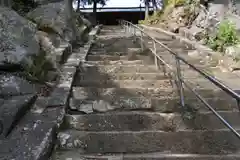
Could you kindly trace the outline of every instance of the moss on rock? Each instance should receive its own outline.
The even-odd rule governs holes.
[[[38,81],[43,82],[47,81],[47,77],[48,71],[52,70],[53,68],[53,66],[52,62],[47,59],[46,53],[47,52],[41,51],[41,53],[36,56],[32,56],[33,62],[31,65],[26,65],[24,68],[25,71],[27,76],[26,78],[30,80],[34,80]]]

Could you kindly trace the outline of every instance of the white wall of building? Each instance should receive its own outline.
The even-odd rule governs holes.
[[[104,7],[139,7],[141,3],[141,7],[142,6],[144,6],[144,3],[139,2],[141,1],[139,0],[108,0],[105,6]],[[88,5],[83,7],[87,8],[91,8],[92,6],[91,4],[90,6]],[[76,8],[77,4],[78,3],[74,3],[74,8]],[[98,7],[102,7],[101,5],[98,5]]]

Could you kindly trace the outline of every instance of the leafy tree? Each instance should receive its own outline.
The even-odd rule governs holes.
[[[151,0],[140,0],[140,2],[144,2],[145,6],[145,20],[148,19],[149,15],[149,5]]]
[[[139,1],[144,2],[145,6],[145,19],[148,19],[149,17],[149,8],[151,3],[154,11],[154,13],[158,13],[157,12],[159,9],[158,5],[159,6],[160,3],[162,6],[163,1],[162,3],[163,0],[141,0]]]
[[[94,21],[96,21],[92,23],[96,23],[97,8],[97,4],[99,4],[103,6],[106,5],[107,0],[77,0],[78,4],[78,7],[80,7],[80,3],[82,3],[82,5],[93,5],[93,13]]]
[[[80,10],[81,0],[77,0],[77,10],[75,11],[79,12]]]

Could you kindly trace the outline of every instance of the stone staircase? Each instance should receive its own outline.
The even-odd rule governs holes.
[[[123,29],[119,26],[104,26],[97,38],[96,42],[92,47],[86,61],[82,62],[78,68],[78,72],[75,78],[68,109],[62,129],[58,134],[58,138],[56,148],[50,160],[161,160],[231,160],[240,159],[239,151],[240,147],[239,139],[233,134],[202,104],[198,101],[191,92],[185,91],[186,101],[191,107],[183,110],[178,104],[179,98],[174,84],[171,78],[156,68],[153,59],[148,51],[142,52],[139,44],[129,35],[125,34]],[[238,129],[240,117],[236,106],[236,102],[218,89],[212,86],[193,71],[183,65],[183,74],[187,79],[191,80],[192,86],[198,86],[197,91],[202,94],[213,107],[227,120]],[[173,40],[171,36],[162,36],[162,41],[171,47],[182,51],[183,53],[193,49]],[[174,65],[174,60],[166,51],[162,50],[160,53],[169,63]],[[203,68],[212,68],[206,64],[196,63],[196,59],[191,59],[187,54],[183,56],[191,62],[195,62],[196,66]],[[151,41],[146,40],[146,46],[150,47]],[[220,73],[213,67],[213,72]],[[190,118],[185,114],[190,113]]]

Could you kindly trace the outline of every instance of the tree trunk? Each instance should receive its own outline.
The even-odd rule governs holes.
[[[145,20],[148,19],[149,15],[149,0],[145,0]]]
[[[97,21],[97,4],[94,0],[93,5],[93,17],[94,21],[93,24],[96,25]]]
[[[156,0],[152,0],[153,10],[154,8],[154,14],[156,14],[158,10],[158,8]]]
[[[152,0],[152,3],[154,10],[158,10],[158,8],[156,0]]]
[[[66,9],[65,13],[66,11],[66,21],[67,23],[70,27],[72,31],[72,41],[76,41],[77,39],[77,30],[76,26],[77,27],[74,19],[75,19],[74,13],[73,12],[73,8],[72,4],[73,0],[65,0],[65,5]]]
[[[79,12],[80,10],[80,4],[81,0],[77,0],[77,8],[76,12]]]
[[[12,6],[12,0],[0,0],[0,6],[8,7],[11,8]]]

